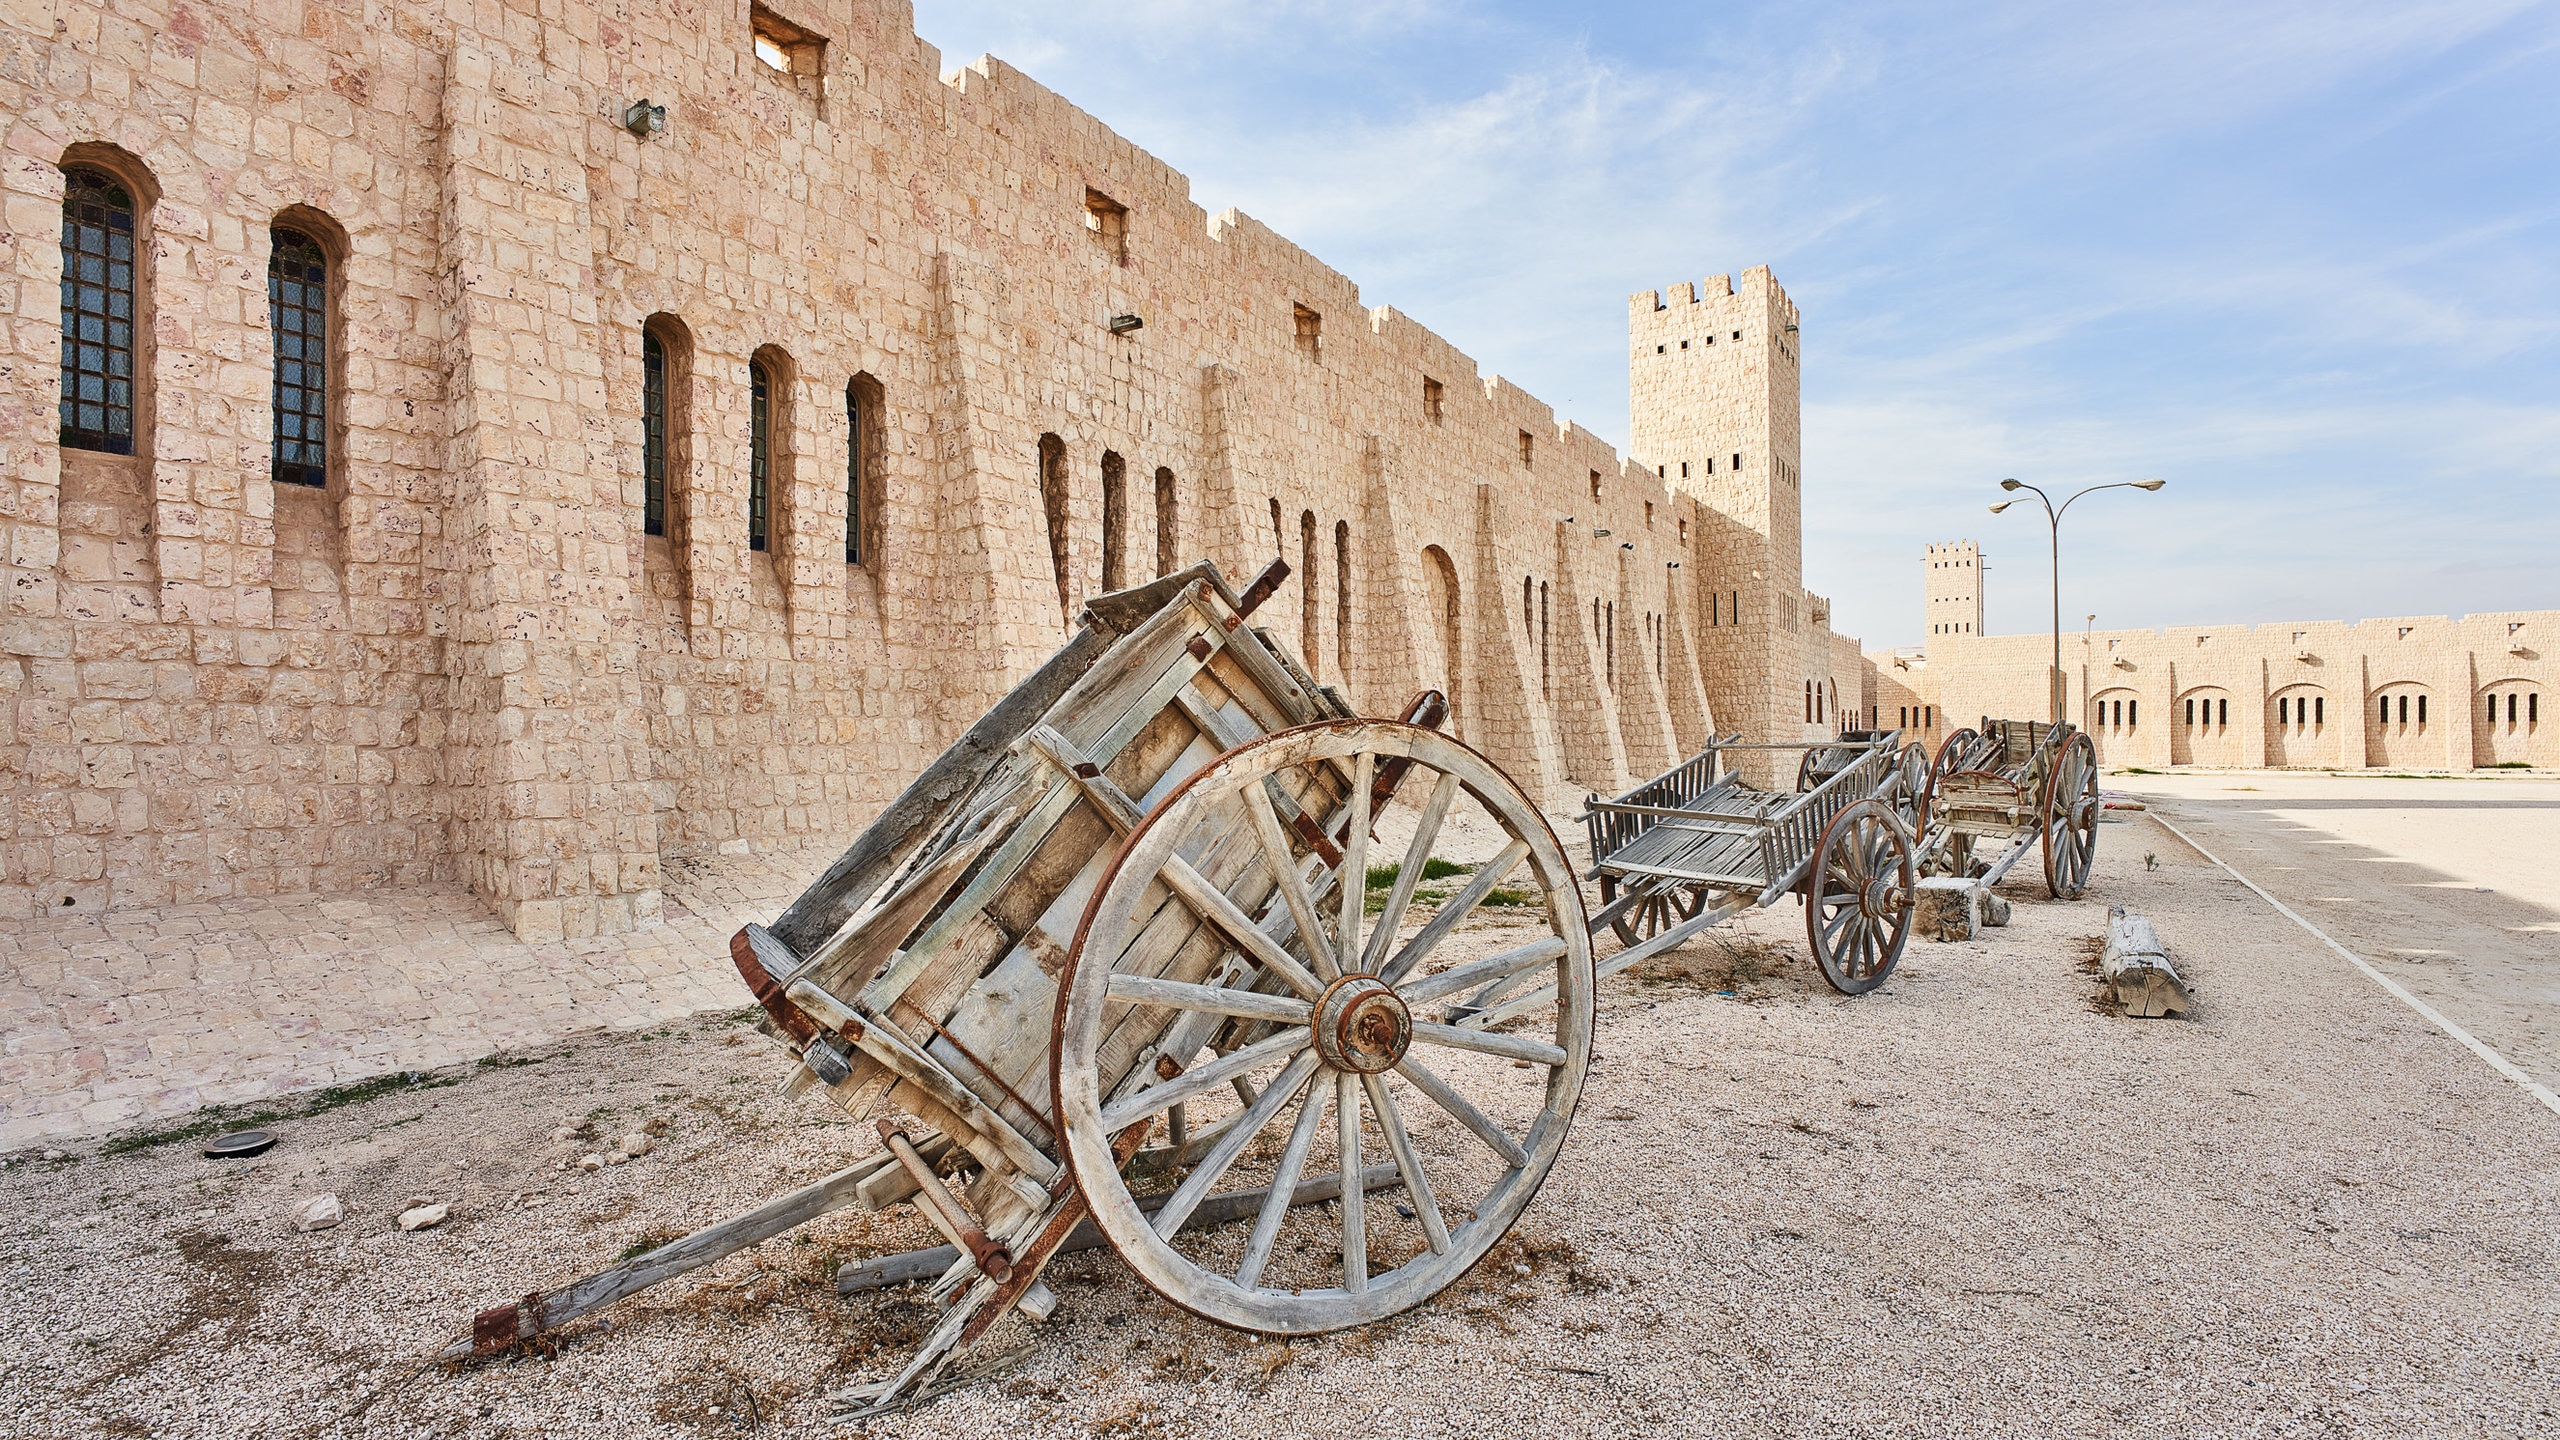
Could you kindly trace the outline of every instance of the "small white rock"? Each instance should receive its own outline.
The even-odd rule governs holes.
[[[551,1134],[551,1139],[555,1142],[565,1142],[575,1140],[579,1134],[574,1128],[566,1127],[561,1127],[554,1130]]]
[[[619,1147],[628,1155],[636,1157],[650,1153],[654,1144],[653,1139],[645,1133],[637,1132],[623,1136]]]
[[[67,1152],[57,1149],[49,1148],[43,1152],[42,1158],[49,1162],[58,1162],[68,1158]]]
[[[578,1165],[583,1170],[592,1172],[602,1169],[606,1163],[600,1154],[590,1153],[579,1160]]]
[[[402,1230],[412,1232],[436,1226],[448,1218],[450,1211],[449,1205],[440,1203],[405,1210],[399,1217],[398,1224]]]
[[[290,1213],[291,1221],[298,1232],[309,1232],[335,1227],[345,1219],[345,1210],[341,1198],[332,1192],[307,1197],[294,1205]]]
[[[630,1157],[618,1149],[606,1152],[605,1163],[609,1166],[616,1166],[627,1162]]]

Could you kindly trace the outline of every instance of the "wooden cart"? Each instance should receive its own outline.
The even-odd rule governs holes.
[[[1933,762],[1921,808],[1920,848],[1926,873],[1977,878],[1987,885],[1998,883],[2033,846],[2041,848],[2047,892],[2056,899],[2076,899],[2084,892],[2093,866],[2100,798],[2093,741],[2070,724],[1984,718],[1979,727],[1961,728],[1946,738]]]
[[[1612,927],[1626,946],[1600,965],[1603,976],[1669,949],[1744,909],[1771,904],[1786,893],[1806,894],[1808,940],[1825,980],[1846,994],[1865,993],[1888,977],[1907,940],[1916,876],[1908,815],[1923,776],[1917,747],[1901,745],[1899,731],[1857,732],[1814,744],[1743,744],[1736,736],[1722,739],[1663,774],[1609,801],[1587,800],[1584,819],[1603,903],[1592,923]],[[1796,793],[1756,790],[1725,762],[1737,750],[1805,748]],[[1517,1011],[1484,995],[1473,1023],[1498,1023]]]
[[[1041,1319],[1055,1303],[1039,1275],[1086,1222],[1155,1289],[1189,1311],[1259,1333],[1309,1334],[1372,1321],[1419,1304],[1457,1279],[1510,1228],[1560,1152],[1589,1059],[1594,979],[1585,914],[1568,859],[1534,804],[1489,761],[1432,727],[1445,705],[1428,691],[1397,721],[1358,719],[1245,617],[1288,573],[1277,564],[1240,596],[1207,564],[1088,605],[1077,637],[944,754],[772,927],[748,926],[732,944],[736,964],[799,1064],[790,1089],[818,1088],[858,1119],[878,1112],[886,1151],[750,1212],[564,1288],[486,1311],[452,1354],[498,1352],[625,1295],[844,1206],[914,1201],[951,1245],[848,1270],[871,1279],[928,1273],[943,1318],[900,1372],[836,1396],[872,1414],[957,1382],[952,1360],[1015,1309]],[[1503,981],[1542,992],[1504,1033],[1426,1019],[1426,1007],[1472,987]],[[1504,928],[1457,932],[1488,901],[1512,907]],[[1442,836],[1465,829],[1474,853],[1452,858]],[[1373,850],[1372,833],[1410,830],[1404,845]]]

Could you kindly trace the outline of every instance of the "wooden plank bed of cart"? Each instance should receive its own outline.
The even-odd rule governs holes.
[[[1925,873],[1979,879],[1985,886],[1999,883],[2032,848],[2040,851],[2049,896],[2076,900],[2084,891],[2093,865],[2100,800],[2094,744],[2072,724],[1983,718],[1979,726],[1959,729],[1944,740],[1933,763],[1921,807],[1920,850]]]
[[[565,1287],[486,1310],[448,1356],[490,1355],[836,1208],[914,1202],[950,1245],[846,1271],[848,1281],[927,1277],[943,1318],[898,1373],[836,1393],[853,1414],[882,1414],[966,1377],[951,1362],[1013,1311],[1043,1319],[1057,1300],[1038,1277],[1053,1256],[1099,1238],[1169,1300],[1222,1323],[1278,1335],[1322,1332],[1397,1314],[1450,1285],[1508,1230],[1560,1152],[1589,1056],[1594,983],[1585,917],[1568,859],[1533,803],[1489,761],[1435,729],[1445,704],[1427,691],[1396,721],[1356,718],[1246,616],[1288,573],[1277,563],[1239,596],[1206,564],[1088,605],[1077,636],[951,747],[774,925],[742,930],[732,957],[797,1066],[787,1090],[818,1090],[859,1119],[880,1112],[884,1151],[760,1207]],[[1454,892],[1422,890],[1454,806],[1486,813],[1508,843],[1465,866]],[[1424,1018],[1459,990],[1503,982],[1543,991],[1502,1034]],[[1506,880],[1538,922],[1489,955],[1451,937]],[[1394,804],[1412,808],[1392,880],[1370,884],[1372,831]],[[1403,1117],[1416,1108],[1451,1119],[1418,1142]],[[1522,1095],[1517,1064],[1546,1071],[1546,1084]],[[1250,1218],[1240,1244],[1205,1231]],[[1368,1191],[1399,1187],[1399,1205],[1370,1207]]]

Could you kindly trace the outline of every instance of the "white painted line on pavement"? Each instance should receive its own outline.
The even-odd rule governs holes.
[[[2555,1113],[2560,1113],[2560,1094],[2534,1080],[2518,1066],[2338,942],[2186,834],[2155,809],[2149,816],[2188,846],[2239,881],[2284,916],[2305,929],[2428,1022],[2478,1055],[2503,1077],[2510,1079]]]

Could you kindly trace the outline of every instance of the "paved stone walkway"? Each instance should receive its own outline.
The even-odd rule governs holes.
[[[728,958],[727,940],[740,924],[776,915],[833,856],[816,852],[666,864],[667,919],[611,938],[525,945],[466,889],[450,885],[234,901],[19,923],[0,929],[0,1149],[109,1130],[141,1121],[398,1071],[441,1067],[595,1028],[638,1028],[706,1010],[743,1008],[750,1002]]]

